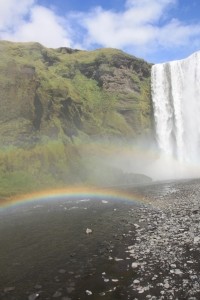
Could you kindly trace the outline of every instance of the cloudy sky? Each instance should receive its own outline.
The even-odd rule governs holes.
[[[122,49],[124,51],[154,63],[183,58],[200,49],[200,0],[0,0],[0,39],[4,40],[19,41],[37,41],[48,47],[58,47],[63,46],[82,49],[94,49],[102,47],[110,47]]]

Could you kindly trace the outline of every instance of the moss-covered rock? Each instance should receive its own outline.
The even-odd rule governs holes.
[[[48,184],[63,184],[75,182],[87,182],[89,177],[85,178],[85,163],[81,154],[81,146],[88,141],[104,137],[129,139],[142,135],[149,136],[152,131],[152,113],[150,91],[150,71],[151,65],[144,61],[116,49],[100,49],[93,51],[81,51],[63,47],[58,49],[48,49],[37,43],[14,43],[0,40],[0,151],[0,182],[3,190],[12,190],[9,183],[13,186],[18,185],[18,189],[28,190]]]
[[[81,131],[89,136],[98,135],[124,136],[131,137],[150,132],[151,128],[150,70],[150,64],[115,49],[101,49],[93,51],[80,51],[67,48],[48,49],[37,43],[15,43],[0,41],[0,48],[1,61],[0,66],[0,133],[2,146],[7,143],[17,144],[37,141],[43,137],[56,138],[61,137],[68,140],[81,136]]]

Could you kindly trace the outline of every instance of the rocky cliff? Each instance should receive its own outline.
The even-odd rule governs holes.
[[[25,184],[31,186],[39,173],[45,173],[48,182],[72,178],[77,177],[81,180],[79,157],[82,162],[80,144],[104,137],[114,137],[133,138],[143,135],[147,136],[151,133],[152,123],[150,88],[150,71],[151,65],[142,60],[115,49],[101,49],[93,51],[85,51],[73,50],[68,48],[50,49],[44,47],[38,43],[14,43],[0,40],[0,150],[0,170],[1,180],[5,179],[5,185],[10,179],[22,178],[22,186],[24,178],[28,179],[26,171],[30,176],[30,182]],[[17,180],[16,186],[20,186]],[[10,174],[15,177],[10,178]]]
[[[67,140],[79,137],[84,133],[89,136],[100,136],[105,135],[134,137],[140,134],[148,133],[151,128],[151,107],[149,81],[150,77],[150,65],[144,61],[114,49],[101,49],[93,51],[80,51],[67,48],[48,49],[37,43],[15,43],[0,41],[0,136],[1,145],[11,144],[23,144],[28,141],[32,143],[44,137],[56,139],[60,137]]]

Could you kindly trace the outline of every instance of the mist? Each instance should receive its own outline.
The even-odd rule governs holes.
[[[200,75],[200,51],[185,59],[156,65],[152,66],[151,79],[152,98],[154,125],[154,132],[152,138],[140,138],[136,141],[132,141],[132,145],[127,152],[123,150],[119,153],[113,156],[109,163],[120,168],[126,173],[135,173],[144,174],[152,178],[152,180],[162,180],[190,178],[195,178],[200,177],[200,159],[199,155],[200,137],[200,103],[199,105],[200,95],[199,81]]]
[[[105,146],[105,141],[98,142],[101,146],[101,150],[99,153],[89,157],[90,165],[90,176],[94,178],[96,176],[100,182],[104,182],[106,177],[106,182],[116,182],[116,178],[119,177],[119,173],[121,172],[121,176],[118,181],[124,176],[133,174],[146,176],[152,179],[152,181],[175,180],[180,179],[195,178],[200,177],[200,165],[196,161],[188,163],[187,162],[183,162],[172,156],[164,154],[158,147],[158,145],[154,137],[152,138],[143,138],[126,142],[123,140],[113,140]],[[141,183],[138,176],[135,183],[133,179],[133,183],[140,184],[146,183],[145,178],[141,178]]]

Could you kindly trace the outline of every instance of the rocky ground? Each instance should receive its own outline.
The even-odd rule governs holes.
[[[88,199],[61,203],[56,206],[52,204],[29,207],[20,212],[22,217],[15,217],[19,212],[8,211],[9,219],[5,214],[1,214],[1,224],[0,235],[1,241],[0,258],[1,271],[0,280],[0,300],[15,300],[56,299],[68,300],[103,299],[107,300],[122,299],[139,300],[143,299],[156,300],[180,299],[195,300],[200,299],[200,263],[199,259],[200,247],[200,180],[190,180],[155,184],[151,184],[145,187],[134,188],[133,193],[139,195],[140,203],[121,202],[105,199],[94,200]],[[30,232],[30,239],[23,239]]]
[[[135,244],[129,246],[127,250],[129,254],[134,260],[132,267],[138,271],[137,278],[133,280],[132,287],[134,291],[138,292],[137,299],[186,299],[191,300],[200,299],[200,263],[199,259],[200,247],[200,188],[199,181],[195,181],[185,182],[187,181],[173,184],[169,183],[161,186],[154,186],[155,190],[154,195],[152,195],[152,187],[144,193],[146,199],[149,199],[150,193],[152,208],[146,207],[141,208],[141,218],[136,226],[136,240]]]

